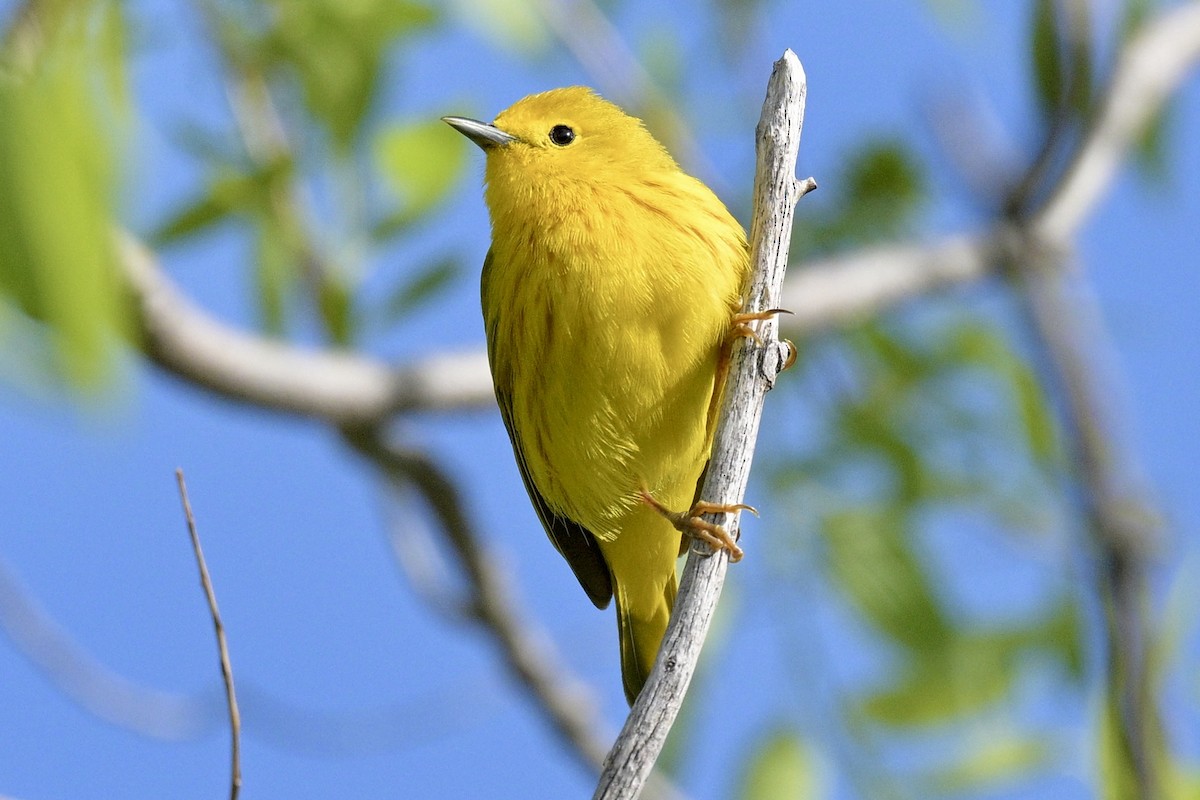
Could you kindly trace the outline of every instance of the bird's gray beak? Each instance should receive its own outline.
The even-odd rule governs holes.
[[[454,116],[443,116],[442,120],[471,140],[482,149],[486,151],[494,147],[507,145],[518,138],[492,125],[473,119]]]

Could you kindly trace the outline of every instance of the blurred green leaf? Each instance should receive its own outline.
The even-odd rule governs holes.
[[[818,774],[816,762],[807,744],[794,732],[785,730],[772,733],[763,741],[757,744],[742,776],[737,796],[741,800],[812,800],[825,794]]]
[[[1015,399],[1015,404],[1030,452],[1037,461],[1048,464],[1059,456],[1059,443],[1054,415],[1038,378],[1027,364],[1014,360],[1008,373]]]
[[[1171,177],[1168,161],[1169,137],[1175,106],[1168,100],[1149,120],[1138,136],[1133,153],[1134,157],[1133,162],[1139,173],[1147,182],[1157,185],[1165,185]]]
[[[543,15],[535,5],[523,0],[455,0],[453,5],[461,21],[488,41],[508,50],[527,54],[539,52],[552,40],[552,34]]]
[[[280,162],[254,173],[244,173],[225,167],[210,181],[207,192],[178,211],[164,222],[151,234],[150,241],[156,246],[166,246],[199,234],[236,215],[249,214],[271,214],[271,193],[277,181],[286,177],[290,170],[290,164]]]
[[[1118,38],[1121,43],[1125,42],[1143,26],[1152,9],[1152,0],[1124,0],[1120,24],[1118,30]]]
[[[1162,770],[1165,785],[1164,796],[1167,800],[1194,800],[1200,796],[1200,768],[1193,766],[1184,766],[1172,760],[1166,764]]]
[[[892,419],[886,415],[890,393],[876,392],[864,403],[845,405],[840,411],[838,422],[843,444],[868,451],[873,461],[882,461],[888,481],[888,498],[896,503],[911,505],[921,498],[929,484],[924,462],[916,448],[904,438]]]
[[[1092,4],[1084,2],[1072,2],[1064,5],[1063,12],[1067,24],[1065,32],[1066,55],[1068,60],[1064,104],[1080,120],[1086,120],[1091,116],[1094,99],[1093,75],[1094,71]]]
[[[932,591],[929,578],[905,537],[905,514],[898,508],[858,508],[833,514],[824,520],[822,531],[827,543],[832,575],[859,611],[879,630],[896,642],[916,651],[940,649],[953,633]]]
[[[864,697],[860,711],[877,722],[894,727],[925,726],[941,724],[981,711],[1002,699],[1010,690],[1017,674],[1015,659],[1018,650],[1011,636],[1004,634],[962,634],[943,637],[936,648],[931,646],[915,653],[893,685]]]
[[[349,288],[342,282],[328,275],[321,282],[318,292],[318,304],[323,323],[332,341],[339,345],[347,345],[351,343],[354,333],[352,310],[352,298]]]
[[[267,44],[276,61],[290,64],[298,74],[308,109],[330,129],[335,146],[344,150],[350,146],[377,91],[383,62],[391,45],[398,39],[427,29],[436,23],[438,16],[435,7],[413,0],[273,0],[274,26]]]
[[[1105,800],[1125,800],[1142,796],[1134,768],[1134,760],[1121,729],[1119,702],[1112,687],[1108,687],[1101,701],[1101,709],[1094,727],[1097,737],[1098,760],[1101,795]]]
[[[1033,737],[1014,731],[990,732],[973,742],[964,756],[960,757],[953,765],[935,772],[929,776],[928,784],[931,791],[938,794],[959,795],[978,792],[991,786],[1015,780],[1046,765],[1055,757],[1053,742],[1043,737]]]
[[[1006,383],[1010,392],[1010,402],[1031,456],[1039,463],[1046,465],[1057,463],[1061,454],[1056,417],[1036,372],[1026,361],[1009,346],[1002,332],[993,327],[973,322],[965,322],[956,326],[950,331],[946,341],[946,356],[987,370]]]
[[[892,214],[899,218],[907,216],[925,195],[924,182],[912,153],[901,141],[893,139],[883,139],[868,142],[850,157],[844,180],[847,201],[853,204],[857,203],[878,204],[885,202],[893,206]]]
[[[1029,643],[1057,657],[1073,680],[1082,681],[1085,676],[1085,659],[1081,615],[1078,603],[1073,596],[1066,596],[1057,606],[1031,633]]]
[[[385,321],[390,324],[402,318],[424,303],[430,300],[447,287],[463,273],[460,262],[453,258],[443,258],[425,267],[398,288],[388,300],[385,310]]]
[[[1036,95],[1043,114],[1047,117],[1054,117],[1062,107],[1065,93],[1065,78],[1061,42],[1062,38],[1056,0],[1035,0],[1031,22],[1030,43]]]
[[[403,214],[410,218],[423,214],[449,195],[463,174],[467,161],[467,141],[439,120],[434,119],[394,126],[382,132],[376,141],[375,150],[377,163],[403,204]]]
[[[848,237],[862,241],[898,234],[909,223],[926,197],[927,191],[923,174],[914,155],[904,143],[896,139],[881,139],[867,142],[850,156],[844,176],[844,192],[842,224]]]
[[[26,21],[31,27],[8,41],[20,43],[2,55],[10,70],[0,81],[0,221],[0,291],[27,315],[48,325],[60,371],[79,388],[95,388],[107,377],[115,344],[127,333],[125,298],[118,272],[114,236],[118,151],[115,145],[125,111],[120,9],[117,3],[91,2],[38,7]]]
[[[928,352],[913,346],[895,331],[891,331],[881,324],[868,322],[858,327],[853,338],[859,352],[867,355],[873,363],[880,368],[874,372],[875,385],[887,385],[889,389],[897,392],[909,390],[917,384],[933,376],[937,368],[935,360]]]
[[[668,97],[676,97],[681,91],[681,81],[685,73],[685,56],[677,27],[670,25],[655,25],[646,32],[639,43],[639,59],[657,90]],[[639,114],[647,123],[650,115]]]
[[[257,220],[255,275],[260,316],[264,330],[272,335],[281,336],[284,332],[286,301],[293,279],[293,260],[282,231],[266,215]]]
[[[891,137],[864,141],[847,156],[840,181],[835,184],[840,189],[833,202],[821,207],[818,213],[810,213],[797,218],[792,237],[793,252],[798,256],[815,252],[826,252],[850,245],[867,243],[901,234],[913,220],[927,196],[927,185],[920,162],[902,141]]]

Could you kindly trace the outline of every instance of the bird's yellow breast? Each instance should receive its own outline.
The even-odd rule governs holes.
[[[510,397],[513,425],[531,478],[554,510],[580,523],[602,538],[613,536],[643,485],[668,506],[686,509],[708,454],[711,432],[706,428],[720,347],[737,309],[747,266],[747,249],[742,229],[708,188],[678,170],[622,180],[576,180],[549,174],[530,176],[528,164],[488,161],[488,201],[493,221],[492,259],[483,281],[483,308],[496,389]]]

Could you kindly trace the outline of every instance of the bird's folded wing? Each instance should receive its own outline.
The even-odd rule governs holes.
[[[513,424],[511,389],[505,380],[496,379],[495,394],[523,482],[533,505],[551,541],[570,566],[591,601],[599,608],[606,608],[613,596],[610,572],[594,536],[580,524],[554,512],[533,481],[529,471],[521,443]],[[495,255],[490,249],[484,261],[481,278],[481,292],[486,309],[489,293],[489,281]],[[489,330],[488,343],[488,354],[495,378],[496,353],[492,351],[496,337]]]
[[[552,543],[569,564],[587,595],[597,608],[606,608],[612,597],[612,586],[609,570],[594,536],[581,525],[553,511],[532,480],[521,445],[512,423],[511,400],[505,392],[497,388],[497,399],[524,485],[535,509]]]

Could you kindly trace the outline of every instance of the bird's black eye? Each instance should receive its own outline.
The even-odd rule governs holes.
[[[559,124],[554,126],[549,133],[549,138],[552,143],[559,146],[565,146],[570,144],[575,138],[575,133],[573,129],[566,125]]]

